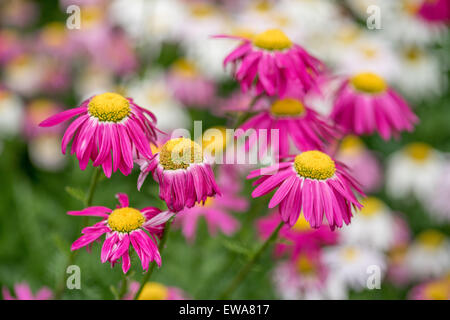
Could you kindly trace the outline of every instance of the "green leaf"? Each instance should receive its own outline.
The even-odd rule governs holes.
[[[66,192],[75,199],[80,201],[80,202],[84,203],[86,196],[85,192],[79,189],[68,186],[66,186],[65,189]]]

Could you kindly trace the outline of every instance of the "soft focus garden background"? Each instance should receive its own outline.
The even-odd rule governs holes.
[[[382,30],[368,30],[365,24],[367,4],[377,4],[383,9],[387,1],[284,1],[208,1],[158,0],[138,1],[66,0],[56,1],[0,0],[0,285],[11,289],[15,283],[28,282],[34,292],[44,285],[53,289],[61,284],[72,242],[79,236],[82,219],[65,214],[70,210],[81,210],[83,205],[75,196],[87,189],[93,169],[80,170],[74,157],[60,155],[61,131],[40,131],[36,125],[46,117],[63,109],[75,107],[84,99],[96,93],[115,91],[132,97],[156,114],[161,129],[167,131],[177,128],[192,128],[194,119],[203,121],[203,128],[231,125],[229,107],[238,108],[246,99],[239,96],[239,88],[222,66],[223,57],[237,44],[233,41],[208,38],[214,34],[249,34],[273,27],[281,28],[294,40],[322,59],[339,74],[369,68],[381,73],[409,102],[420,121],[413,133],[403,133],[398,140],[384,141],[379,136],[363,137],[363,142],[380,162],[384,176],[381,187],[370,193],[382,199],[397,215],[400,211],[411,232],[412,240],[424,230],[435,229],[449,237],[450,205],[450,181],[439,186],[440,197],[447,200],[446,211],[434,215],[427,204],[412,195],[397,200],[386,189],[388,157],[413,141],[425,143],[442,155],[448,168],[450,147],[450,94],[447,87],[449,42],[446,23],[426,22],[408,5],[381,10]],[[250,200],[249,210],[232,215],[242,223],[240,229],[231,236],[209,234],[204,219],[200,219],[195,241],[189,244],[177,228],[170,233],[163,259],[163,266],[153,274],[152,280],[180,288],[195,299],[209,299],[217,297],[243,264],[249,254],[260,242],[255,222],[258,218],[268,215],[268,197],[251,200],[251,182],[245,179],[246,172],[241,176],[242,195]],[[80,249],[74,263],[81,267],[82,290],[66,290],[63,299],[114,299],[110,286],[117,287],[122,280],[122,270],[99,262],[100,245],[94,245],[92,254]],[[114,194],[125,191],[130,197],[131,205],[138,208],[152,205],[164,208],[164,203],[157,198],[158,185],[149,178],[140,192],[135,189],[139,170],[126,177],[118,173],[101,181],[94,198],[94,205],[115,206]],[[268,250],[233,297],[244,299],[280,299],[274,287],[272,273],[277,263],[285,258],[273,258],[272,250]],[[398,286],[385,277],[380,290],[348,290],[348,297],[354,299],[405,299],[412,287],[427,279],[410,279]],[[81,5],[81,29],[66,29],[67,5]],[[138,279],[142,276],[138,260],[133,259],[130,278]],[[196,84],[187,88],[191,101],[177,91],[184,82]],[[382,253],[389,267],[393,254],[386,250]],[[417,176],[422,172],[409,172]]]

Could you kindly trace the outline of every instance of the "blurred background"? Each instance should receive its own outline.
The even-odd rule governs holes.
[[[249,37],[270,28],[281,28],[290,38],[324,61],[337,76],[369,69],[380,74],[406,99],[420,120],[414,131],[386,142],[378,136],[345,138],[337,154],[337,158],[350,166],[370,197],[365,203],[366,209],[354,219],[351,225],[334,232],[331,241],[319,241],[320,259],[307,255],[292,262],[289,251],[301,235],[321,239],[317,232],[300,225],[280,237],[275,249],[268,250],[233,297],[243,299],[295,299],[318,298],[365,299],[448,298],[450,294],[450,95],[448,87],[450,41],[448,35],[449,1],[403,0],[335,0],[219,0],[215,1],[175,0],[0,0],[0,287],[10,291],[17,283],[28,283],[34,293],[45,286],[53,291],[62,284],[71,244],[80,235],[81,219],[65,214],[70,210],[82,210],[83,204],[76,198],[88,187],[93,168],[80,171],[75,157],[61,155],[60,144],[65,127],[40,128],[36,125],[49,116],[75,106],[94,94],[112,91],[134,98],[137,103],[155,113],[160,130],[169,132],[177,128],[192,129],[194,120],[202,120],[204,129],[230,127],[249,101],[222,65],[223,58],[238,44],[232,39],[212,39],[210,35],[227,34]],[[233,221],[230,229],[214,230],[214,222],[207,221],[208,209],[195,213],[197,228],[189,234],[184,220],[194,218],[194,213],[185,212],[170,234],[163,257],[163,266],[153,274],[152,280],[169,287],[175,287],[193,299],[209,299],[217,297],[247,259],[249,252],[258,246],[276,212],[268,212],[267,205],[270,197],[251,199],[251,182],[247,181],[248,167],[232,170],[216,167],[219,184],[232,180],[234,188],[229,191],[235,206],[219,208]],[[122,282],[122,270],[99,262],[100,245],[94,245],[92,254],[80,249],[74,262],[81,268],[82,290],[65,290],[64,299],[114,299],[116,287]],[[157,198],[158,185],[149,178],[140,192],[136,191],[137,167],[128,178],[118,173],[101,181],[93,204],[113,207],[117,204],[113,194],[124,192],[130,196],[131,205],[138,208],[153,205],[164,209],[164,203]],[[381,289],[370,290],[358,282],[372,263],[382,268]],[[310,106],[326,116],[331,111],[331,95],[307,97]],[[365,21],[374,11],[366,11],[371,4],[380,9],[381,29],[369,29]],[[72,28],[74,10],[72,4],[81,9],[80,28]],[[129,278],[139,280],[143,275],[135,258]],[[431,3],[438,3],[442,6],[434,9]]]

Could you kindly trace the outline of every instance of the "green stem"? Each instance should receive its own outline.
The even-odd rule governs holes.
[[[102,169],[100,167],[95,168],[93,173],[88,191],[85,202],[85,207],[88,207],[92,205],[93,197],[99,180],[101,175]],[[65,281],[66,275],[63,271],[63,277],[60,283],[55,290],[55,300],[59,300],[64,292],[65,286]],[[73,264],[75,259],[76,251],[71,251],[69,255],[68,260],[67,267]],[[82,228],[87,225],[89,221],[89,216],[84,216]]]
[[[119,292],[118,299],[121,300],[125,295],[127,291],[128,287],[128,278],[126,274],[124,274],[123,277],[122,285]]]
[[[143,289],[145,285],[149,280],[155,268],[156,264],[155,262],[152,262],[149,269],[142,279],[140,285],[140,286],[134,297],[134,300],[137,300]],[[164,249],[166,243],[173,219],[173,218],[174,217],[170,218],[166,225],[164,232],[159,245],[159,252],[161,256]]]
[[[224,291],[220,296],[220,300],[225,300],[229,298],[245,278],[250,271],[253,266],[262,254],[276,239],[280,230],[284,224],[283,220],[272,233],[252,256],[239,272],[230,284]]]

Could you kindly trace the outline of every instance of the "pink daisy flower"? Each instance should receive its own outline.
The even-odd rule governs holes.
[[[178,214],[176,220],[177,224],[181,225],[182,233],[189,242],[194,242],[197,226],[198,218],[203,216],[207,222],[209,233],[214,236],[217,232],[219,230],[226,235],[231,235],[238,229],[240,225],[239,221],[232,216],[229,212],[231,211],[238,212],[244,212],[248,207],[248,203],[247,199],[237,195],[228,188],[223,188],[221,183],[219,182],[220,189],[222,190],[222,195],[214,198],[207,198],[206,202],[201,206],[195,206],[189,209],[185,209]]]
[[[16,298],[12,296],[7,288],[5,287],[2,288],[3,299],[6,300],[49,300],[52,298],[52,294],[51,290],[46,287],[42,287],[34,296],[28,284],[26,283],[20,283],[13,286]]]
[[[202,147],[192,140],[184,138],[176,138],[168,141],[163,145],[160,152],[148,159],[137,159],[136,161],[141,167],[141,173],[138,179],[137,188],[140,189],[148,174],[152,171],[154,180],[159,183],[159,197],[166,202],[169,210],[176,212],[181,210],[185,207],[189,208],[193,207],[196,203],[205,202],[207,198],[221,193],[215,181],[214,174],[208,160],[204,157]]]
[[[314,111],[303,104],[300,100],[292,98],[286,98],[273,101],[269,110],[260,113],[252,117],[240,126],[243,131],[236,132],[238,137],[244,135],[247,130],[254,129],[245,145],[247,151],[255,145],[259,139],[266,139],[260,146],[260,154],[264,154],[267,148],[271,145],[279,146],[279,153],[280,157],[285,157],[291,154],[290,149],[292,142],[298,151],[313,150],[324,150],[324,147],[338,137],[339,133],[336,128],[329,123]],[[271,133],[274,129],[279,131],[279,141],[272,141],[272,137]],[[261,132],[266,134],[261,137]]]
[[[302,47],[293,43],[280,29],[270,29],[255,36],[251,39],[233,36],[219,36],[217,37],[234,38],[243,42],[224,59],[224,66],[231,62],[234,66],[234,76],[240,84],[243,92],[245,92],[253,87],[256,87],[256,94],[260,94],[264,92],[270,96],[276,95],[283,96],[290,87],[295,86],[306,92],[311,88],[316,87],[316,78],[323,69],[323,64],[319,60],[312,56]]]
[[[161,259],[157,244],[157,238],[160,238],[164,229],[165,222],[174,214],[168,211],[161,212],[158,208],[152,207],[147,207],[140,210],[129,207],[129,200],[126,194],[120,193],[116,195],[120,204],[115,210],[100,206],[95,206],[86,208],[80,211],[69,211],[68,214],[78,216],[94,216],[103,218],[101,221],[93,225],[82,230],[83,235],[72,244],[71,250],[77,250],[85,246],[89,249],[93,242],[97,240],[104,234],[107,234],[101,250],[101,263],[110,262],[112,266],[122,258],[122,271],[127,274],[131,264],[129,250],[131,244],[141,261],[143,270],[148,270],[149,263],[154,261],[161,267]]]
[[[328,227],[322,226],[317,229],[311,228],[309,223],[306,220],[301,214],[295,224],[291,227],[284,225],[279,232],[279,238],[287,240],[290,244],[283,242],[277,243],[275,247],[275,255],[279,256],[288,251],[294,256],[298,255],[301,252],[319,249],[321,245],[328,244],[326,245],[336,244],[338,237],[338,233],[336,232],[330,231]],[[279,213],[274,213],[257,221],[257,226],[260,236],[264,239],[268,238],[281,221]]]
[[[337,92],[334,104],[333,110],[330,116],[337,124],[342,126],[348,133],[353,133],[357,135],[368,134],[378,132],[383,139],[388,140],[392,135],[397,136],[400,131],[412,131],[415,123],[417,123],[418,119],[415,114],[411,111],[405,100],[400,96],[386,84],[385,80],[376,74],[368,72],[358,74],[349,79],[345,80]]]
[[[131,98],[126,98],[116,93],[104,93],[92,97],[83,102],[80,107],[64,111],[51,117],[40,123],[40,127],[48,127],[56,125],[75,116],[79,116],[68,127],[63,137],[61,149],[64,155],[69,143],[72,139],[71,153],[77,156],[81,170],[85,169],[91,159],[94,167],[102,166],[104,173],[108,177],[119,169],[125,175],[130,174],[133,167],[133,156],[151,157],[152,153],[149,145],[155,142],[156,134],[156,119],[151,112],[135,104]]]
[[[172,287],[166,286],[160,283],[154,282],[149,282],[144,285],[144,287],[142,291],[137,300],[188,300],[190,299],[187,294],[180,289],[176,287]],[[139,289],[140,285],[138,282],[134,281],[129,285],[129,290],[123,300],[132,300]]]
[[[269,209],[278,205],[282,220],[290,226],[294,225],[302,211],[305,218],[313,228],[319,228],[323,223],[324,213],[328,224],[333,231],[335,227],[342,227],[343,223],[349,224],[352,216],[352,208],[361,208],[362,206],[355,197],[354,190],[364,195],[357,182],[348,174],[344,165],[335,161],[328,155],[320,151],[314,150],[304,152],[296,156],[294,161],[285,162],[254,171],[246,178],[250,179],[263,175],[252,185],[258,185],[252,193],[253,198],[262,196],[277,188],[269,204]]]

